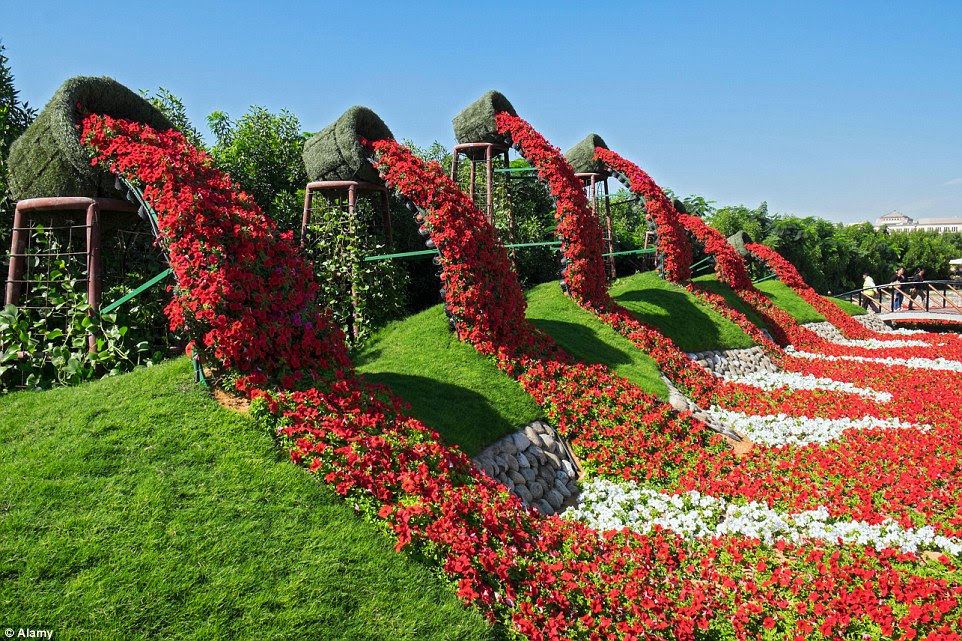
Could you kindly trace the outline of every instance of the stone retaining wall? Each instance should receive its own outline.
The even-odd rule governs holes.
[[[706,368],[717,376],[735,375],[759,372],[764,372],[774,373],[779,371],[778,367],[773,363],[761,345],[745,349],[711,350],[700,352],[688,353],[688,356],[701,366]]]
[[[853,318],[867,328],[873,331],[882,332],[886,332],[891,331],[892,327],[890,326],[883,320],[874,314],[864,314],[866,315],[854,316]]]
[[[481,471],[505,485],[511,492],[520,498],[526,507],[533,508],[550,517],[577,503],[578,488],[576,483],[581,471],[569,447],[548,423],[539,420],[489,446],[472,460]]]
[[[831,342],[837,342],[845,339],[845,338],[841,331],[829,322],[827,321],[823,321],[821,322],[814,322],[802,324],[802,326],[812,331],[822,338]]]

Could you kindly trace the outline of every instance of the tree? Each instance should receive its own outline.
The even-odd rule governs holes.
[[[37,112],[25,102],[20,103],[18,90],[14,87],[14,77],[9,66],[2,42],[0,42],[0,243],[4,247],[8,247],[7,241],[11,225],[14,204],[9,192],[7,162],[9,147],[33,121]]]
[[[217,111],[208,116],[208,122],[217,143],[209,150],[216,164],[228,173],[283,230],[300,229],[301,201],[296,192],[303,189],[307,181],[302,155],[306,135],[302,132],[298,118],[286,110],[274,115],[264,107],[254,106],[235,123],[226,113]]]
[[[206,149],[206,145],[200,132],[194,127],[186,113],[185,107],[180,97],[163,87],[159,87],[152,96],[144,89],[140,89],[140,94],[145,98],[166,117],[198,149]]]

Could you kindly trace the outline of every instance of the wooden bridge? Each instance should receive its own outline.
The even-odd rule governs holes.
[[[877,313],[882,320],[955,320],[962,321],[962,280],[941,280],[917,282],[893,283],[843,293],[835,297],[861,306],[871,312]]]

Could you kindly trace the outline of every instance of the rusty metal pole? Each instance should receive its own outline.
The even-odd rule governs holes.
[[[393,237],[391,217],[389,196],[387,190],[380,191],[380,198],[382,213],[382,221],[386,245],[389,249],[393,248]]]
[[[516,223],[513,211],[509,190],[510,176],[510,172],[506,171],[504,183],[505,193],[505,200],[509,222],[509,239],[513,245],[516,241]],[[509,153],[506,149],[503,154],[504,160],[504,168],[507,170],[510,169]],[[514,251],[512,248],[512,255]]]
[[[99,311],[100,305],[102,269],[100,215],[100,206],[95,200],[88,206],[86,218],[87,232],[87,296],[90,309],[89,313],[90,317],[96,317]],[[96,337],[92,334],[88,334],[88,347],[90,352],[97,352]]]
[[[605,210],[606,223],[608,238],[608,250],[610,254],[614,253],[613,229],[610,206],[610,197],[607,177],[605,177],[603,183]],[[616,273],[615,258],[613,255],[609,257],[610,259],[610,272],[612,280],[616,278]]]
[[[458,182],[458,178],[459,158],[460,152],[456,147],[452,155],[451,174],[451,179],[456,183]]]
[[[19,299],[22,283],[18,282],[22,279],[25,262],[26,232],[25,223],[26,216],[18,203],[15,210],[11,246],[11,253],[5,297],[5,305],[16,305]]]
[[[493,179],[493,168],[492,149],[493,145],[486,145],[485,156],[486,167],[487,213],[488,222],[493,225],[494,223]]]
[[[312,191],[310,185],[308,185],[305,190],[304,208],[303,213],[300,240],[300,244],[302,248],[305,246],[307,230],[309,225],[312,202]]]
[[[469,187],[469,193],[472,203],[476,202],[475,201],[476,173],[475,161],[473,157],[470,160]]]
[[[352,310],[349,325],[349,331],[352,339],[356,341],[358,337],[357,322],[357,316],[360,303],[356,285],[358,276],[352,261],[349,275],[350,281]],[[350,184],[348,187],[348,210],[350,230],[351,236],[356,238],[355,214],[357,199],[357,184]]]

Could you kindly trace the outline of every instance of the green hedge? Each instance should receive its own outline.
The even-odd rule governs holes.
[[[393,134],[377,114],[364,106],[355,106],[350,108],[334,122],[308,140],[304,145],[303,158],[308,177],[310,181],[331,180],[354,180],[380,183],[378,173],[369,163],[370,152],[361,145],[358,138],[362,137],[371,141],[394,138]]]
[[[514,108],[504,95],[496,91],[489,91],[458,114],[452,121],[456,138],[459,144],[482,142],[498,144],[508,144],[508,138],[496,131],[495,117],[497,113],[505,111],[513,115],[518,115]]]
[[[591,133],[565,153],[565,157],[576,173],[595,173],[608,175],[608,171],[604,163],[598,160],[594,157],[596,147],[608,148],[604,140],[597,134]]]
[[[78,127],[85,113],[95,113],[142,122],[162,131],[174,128],[170,121],[147,101],[113,79],[106,77],[74,77],[63,83],[34,122],[11,146],[9,155],[10,187],[15,199],[62,196],[121,197],[113,186],[114,180],[106,172],[90,167],[90,158],[80,145]]]

